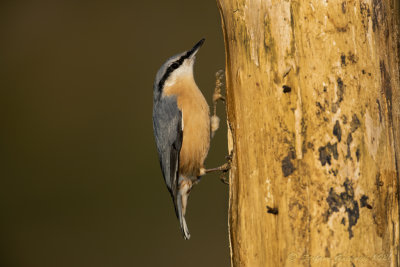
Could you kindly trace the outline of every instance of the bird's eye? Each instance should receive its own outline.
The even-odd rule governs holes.
[[[170,66],[174,69],[177,69],[179,66],[179,64],[175,62],[176,63],[174,63]]]

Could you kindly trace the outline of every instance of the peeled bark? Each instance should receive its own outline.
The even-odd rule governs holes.
[[[399,229],[400,103],[399,66],[399,4],[396,0],[378,1],[284,1],[218,0],[224,35],[226,54],[227,106],[229,130],[229,149],[234,152],[230,179],[230,198],[229,219],[232,266],[362,266],[400,266]]]

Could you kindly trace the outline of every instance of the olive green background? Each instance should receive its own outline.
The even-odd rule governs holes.
[[[216,174],[206,176],[192,191],[188,206],[187,221],[192,237],[188,242],[183,240],[169,194],[162,178],[153,137],[151,116],[153,83],[157,70],[167,58],[190,48],[201,38],[206,37],[205,44],[198,54],[194,77],[210,104],[215,81],[215,72],[224,67],[224,52],[219,13],[215,1],[187,1],[181,0],[161,1],[1,1],[0,6],[0,124],[0,266],[8,267],[119,266],[229,266],[229,251],[227,221],[228,198],[228,186],[221,183]],[[222,128],[213,140],[206,165],[213,168],[225,162],[226,151],[226,128],[222,115]],[[221,104],[218,111],[223,115],[224,109]]]

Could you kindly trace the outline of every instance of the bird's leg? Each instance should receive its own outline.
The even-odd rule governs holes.
[[[205,172],[206,174],[212,172],[220,171],[225,172],[229,170],[230,168],[230,164],[228,163],[226,163],[218,167],[214,168],[206,169]]]
[[[213,95],[213,114],[211,117],[211,136],[212,138],[217,130],[218,130],[219,126],[220,120],[216,113],[216,107],[219,99],[220,100],[224,102],[225,102],[225,97],[221,95],[221,88],[223,87],[223,83],[224,71],[220,70],[216,72],[216,82],[215,89]]]

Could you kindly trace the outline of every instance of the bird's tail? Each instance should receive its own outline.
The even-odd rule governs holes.
[[[184,239],[186,240],[190,239],[190,235],[186,222],[184,215],[180,212],[179,217],[180,225]]]
[[[190,235],[186,222],[185,217],[187,202],[188,197],[190,188],[186,188],[190,186],[191,185],[183,185],[185,186],[181,187],[177,195],[176,204],[176,209],[178,218],[180,222],[180,225],[184,239],[186,240],[190,239]]]

